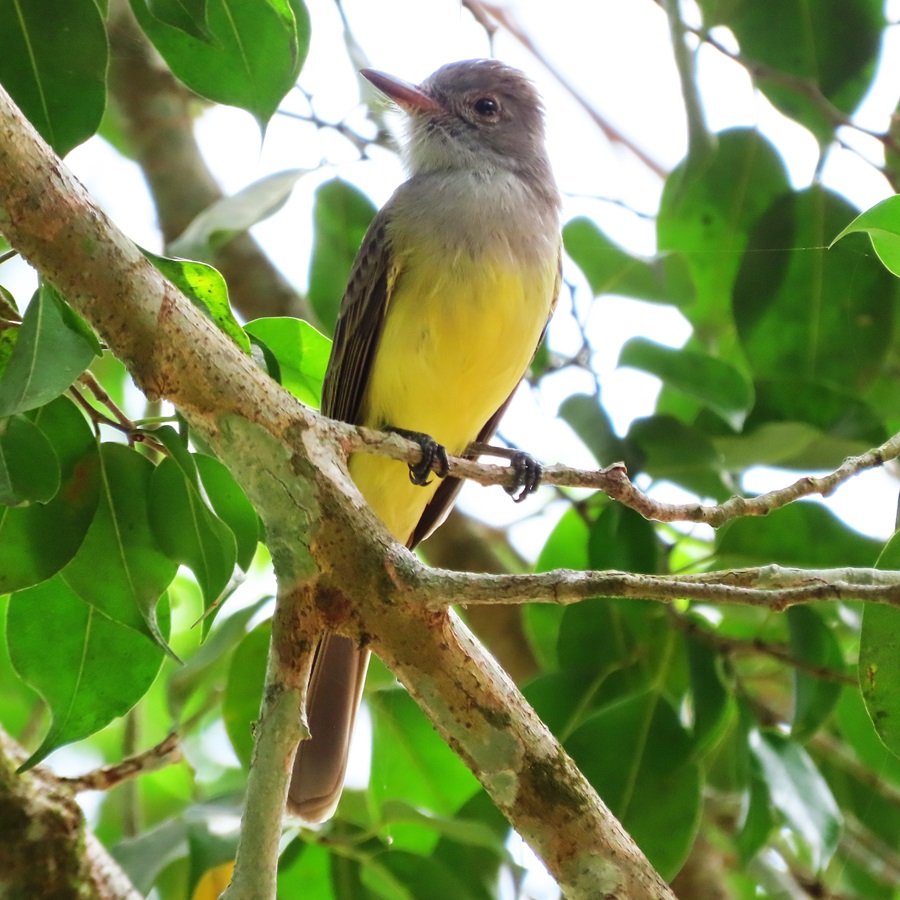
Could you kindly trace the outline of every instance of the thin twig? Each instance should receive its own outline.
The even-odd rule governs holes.
[[[900,434],[896,434],[881,445],[855,457],[848,457],[837,469],[821,477],[805,476],[785,487],[752,497],[735,496],[720,504],[705,505],[701,503],[673,504],[658,502],[636,487],[629,479],[623,462],[596,470],[586,470],[558,465],[543,468],[542,484],[573,488],[590,488],[604,491],[607,495],[639,513],[645,518],[661,522],[687,522],[704,523],[716,528],[735,518],[751,516],[764,516],[801,498],[814,495],[828,497],[842,484],[862,472],[879,467],[900,456]],[[419,445],[394,433],[387,433],[333,421],[345,453],[366,452],[415,464],[422,457]],[[484,485],[513,486],[515,475],[509,466],[494,465],[450,456],[448,474],[454,477],[471,480]]]
[[[170,732],[163,741],[145,751],[129,757],[117,764],[100,768],[80,776],[58,779],[77,793],[89,790],[106,791],[125,781],[181,762],[183,758],[179,735],[175,732]]]
[[[743,639],[717,633],[701,624],[695,619],[670,609],[671,619],[678,628],[686,634],[726,654],[757,654],[767,656],[815,678],[856,687],[857,679],[845,672],[828,667],[814,664],[793,655],[787,647],[782,644],[757,638]]]

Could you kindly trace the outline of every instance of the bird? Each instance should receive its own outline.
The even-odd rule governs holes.
[[[533,83],[522,72],[493,58],[447,63],[417,86],[372,68],[360,73],[405,114],[406,133],[402,152],[409,176],[372,220],[354,261],[336,322],[333,347],[323,386],[322,413],[332,418],[410,437],[422,446],[422,462],[412,465],[363,452],[351,455],[347,468],[359,491],[396,540],[412,549],[441,523],[455,500],[460,481],[446,475],[447,454],[474,457],[493,434],[544,335],[559,294],[561,273],[560,197],[545,148],[544,105]],[[362,694],[370,652],[349,638],[329,633],[320,641],[314,660],[306,699],[310,738],[299,745],[287,798],[287,811],[308,823],[324,822],[334,814],[342,791],[352,730]],[[512,460],[524,486],[517,500],[534,488],[540,471],[526,456],[517,453]]]

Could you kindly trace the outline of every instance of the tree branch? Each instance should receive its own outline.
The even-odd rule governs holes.
[[[0,897],[34,900],[140,900],[141,895],[136,891],[122,870],[85,826],[83,814],[74,799],[73,791],[45,767],[40,766],[18,775],[15,770],[28,756],[5,732],[0,729]]]
[[[399,676],[520,834],[528,841],[570,898],[623,897],[672,898],[669,890],[512,683],[451,613],[429,610],[407,586],[421,579],[424,568],[411,553],[395,544],[346,474],[338,426],[306,409],[270,379],[164,278],[112,224],[0,89],[0,231],[90,321],[150,398],[168,397],[234,473],[263,518],[281,595],[300,618],[370,644]],[[279,829],[286,783],[285,737],[262,735],[270,720],[300,710],[298,688],[308,664],[307,626],[303,623],[296,641],[292,623],[275,623],[265,703],[286,679],[288,688],[278,696],[279,716],[264,716],[257,731],[256,769],[274,765],[277,774],[259,773],[248,784],[247,810],[259,801],[258,782],[271,777],[270,803],[276,795],[283,801],[268,809],[267,836]],[[272,896],[272,873],[262,890],[257,882],[256,897]],[[295,685],[286,677],[282,659],[288,659]],[[251,819],[245,812],[244,840]]]
[[[896,434],[881,445],[855,457],[848,457],[835,471],[820,477],[804,476],[786,487],[753,497],[734,496],[721,504],[705,505],[701,503],[671,504],[656,501],[638,488],[629,480],[624,464],[619,462],[597,470],[586,470],[557,465],[543,467],[541,484],[599,490],[648,519],[663,522],[690,522],[707,524],[717,528],[738,517],[764,516],[803,497],[817,495],[828,497],[842,484],[862,472],[879,467],[900,456],[900,434]],[[399,435],[336,422],[335,426],[344,453],[367,452],[415,464],[422,458],[419,445]],[[449,475],[474,481],[485,486],[498,485],[508,488],[514,486],[514,474],[509,466],[482,463],[458,457],[449,457]]]
[[[464,606],[476,604],[513,604],[539,602],[565,605],[596,597],[624,597],[669,602],[686,599],[721,604],[742,604],[781,612],[793,605],[829,600],[878,602],[900,607],[900,571],[867,569],[841,569],[807,570],[769,566],[694,575],[655,576],[613,571],[606,572],[561,570],[525,575],[462,574],[445,570],[423,569],[415,571],[408,587],[428,609],[439,610],[452,603]]]
[[[180,762],[183,758],[178,734],[172,731],[163,741],[145,751],[129,757],[114,765],[103,767],[80,776],[60,778],[60,782],[68,786],[76,793],[89,790],[106,791],[125,781],[166,767]]]

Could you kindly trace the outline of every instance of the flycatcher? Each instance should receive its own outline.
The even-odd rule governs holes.
[[[560,283],[559,195],[545,150],[543,108],[535,88],[522,73],[493,59],[446,64],[417,87],[372,69],[360,73],[408,115],[405,158],[410,176],[373,220],[355,260],[340,309],[332,353],[324,384],[322,413],[336,419],[414,436],[423,446],[423,460],[417,467],[362,452],[351,457],[348,469],[364,497],[395,538],[412,548],[443,520],[460,486],[455,478],[429,479],[432,464],[450,454],[463,456],[471,443],[488,441],[535,352],[556,301]],[[288,801],[289,810],[309,822],[322,822],[333,814],[341,794],[353,724],[361,697],[370,653],[347,638],[329,634],[319,646],[310,683],[307,714],[311,737],[297,752]]]

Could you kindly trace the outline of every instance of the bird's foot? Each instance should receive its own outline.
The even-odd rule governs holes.
[[[504,490],[511,496],[516,503],[523,501],[526,497],[535,492],[540,485],[543,474],[543,466],[532,456],[522,451],[516,451],[510,458],[510,466],[514,472],[514,480],[512,484],[504,486]]]
[[[431,483],[430,475],[433,470],[441,478],[445,478],[449,470],[449,462],[447,452],[444,446],[438,443],[429,435],[419,432],[392,427],[385,430],[399,435],[419,445],[421,452],[421,459],[416,463],[409,463],[409,476],[412,483],[418,486],[425,486]]]

